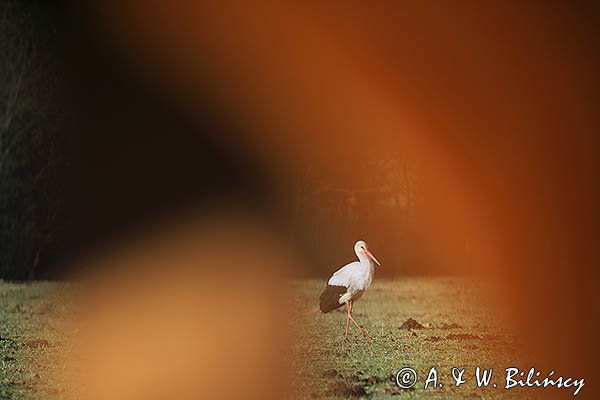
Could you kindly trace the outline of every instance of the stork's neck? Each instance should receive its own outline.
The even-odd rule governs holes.
[[[370,268],[374,268],[374,264],[371,258],[369,257],[364,253],[359,252],[357,255],[360,262],[360,263],[366,267]]]
[[[374,276],[375,268],[374,262],[365,254],[360,252],[357,254],[360,263],[363,269],[362,273],[362,277],[361,290],[366,290],[370,285]]]

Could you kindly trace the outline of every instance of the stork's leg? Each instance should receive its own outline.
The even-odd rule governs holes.
[[[372,338],[371,336],[367,334],[365,330],[361,327],[353,317],[351,314],[352,306],[352,302],[349,302],[348,317],[356,326],[360,331],[365,338]]]
[[[346,325],[344,342],[349,342],[348,335],[350,319],[351,318],[350,313],[351,306],[349,301],[347,304],[347,318]]]

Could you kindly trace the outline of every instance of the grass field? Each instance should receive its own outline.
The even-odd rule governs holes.
[[[481,289],[476,283],[459,279],[414,278],[397,281],[376,281],[354,307],[353,314],[373,339],[364,339],[351,324],[351,343],[342,343],[346,314],[344,309],[323,315],[317,308],[318,297],[324,286],[321,281],[300,281],[293,285],[298,295],[295,299],[296,316],[292,320],[292,327],[296,334],[294,341],[291,373],[295,398],[346,398],[350,397],[428,399],[476,398],[481,399],[508,398],[533,398],[532,390],[504,389],[504,368],[516,365],[516,347],[513,339],[490,314],[486,305],[480,303]],[[478,388],[475,382],[474,371],[476,366],[493,369],[499,374],[491,382],[497,382],[498,387]],[[411,389],[404,390],[396,385],[395,374],[404,367],[411,367],[419,374],[417,384]],[[424,389],[424,382],[432,366],[436,366],[440,387]],[[465,377],[467,382],[456,388],[450,373],[453,367],[466,368]],[[419,329],[407,329],[401,327],[410,317],[424,327]]]
[[[72,289],[70,284],[42,282],[28,284],[18,283],[8,283],[0,281],[0,399],[55,399],[74,398],[74,389],[70,383],[64,380],[64,372],[67,367],[66,358],[69,351],[69,331],[65,327],[74,316],[73,305],[66,300]]]
[[[506,398],[532,398],[532,392],[502,389],[500,377],[495,377],[499,388],[476,388],[472,371],[477,365],[503,372],[506,367],[515,364],[515,345],[512,338],[477,300],[479,289],[475,283],[457,279],[412,278],[398,281],[377,280],[355,306],[354,315],[374,339],[365,339],[351,326],[351,343],[342,343],[346,312],[340,310],[323,316],[318,310],[317,301],[324,284],[320,281],[298,281],[293,284],[293,303],[289,313],[290,326],[294,334],[290,343],[290,379],[293,398],[348,398],[352,397],[410,399],[472,398],[483,399]],[[71,284],[46,282],[23,284],[0,282],[0,399],[41,399],[76,398],[76,388],[64,378],[69,354],[72,350],[70,339],[77,333],[69,323],[76,319],[77,309],[67,298],[75,289]],[[404,367],[412,367],[418,372],[419,380],[412,389],[402,390],[395,384],[395,373]],[[428,371],[434,366],[438,369],[438,382],[444,386],[424,391],[423,384]],[[466,368],[465,376],[469,381],[459,387],[453,387],[450,372],[452,367]],[[403,329],[402,324],[410,318],[422,324],[422,328]]]

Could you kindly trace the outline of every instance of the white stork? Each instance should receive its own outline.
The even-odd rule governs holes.
[[[352,306],[354,301],[358,300],[370,285],[374,275],[375,263],[382,265],[368,249],[367,245],[364,241],[360,240],[355,243],[354,250],[359,260],[349,263],[335,272],[329,280],[325,290],[321,293],[319,306],[322,313],[327,313],[336,309],[346,304],[347,310],[347,317],[345,335],[344,341],[348,342],[348,331],[351,320],[361,332],[365,338],[371,338],[361,326],[356,321],[352,315]]]

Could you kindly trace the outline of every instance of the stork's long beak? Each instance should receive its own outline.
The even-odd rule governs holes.
[[[374,262],[380,266],[381,266],[381,264],[371,252],[367,249],[365,249],[365,252]]]

